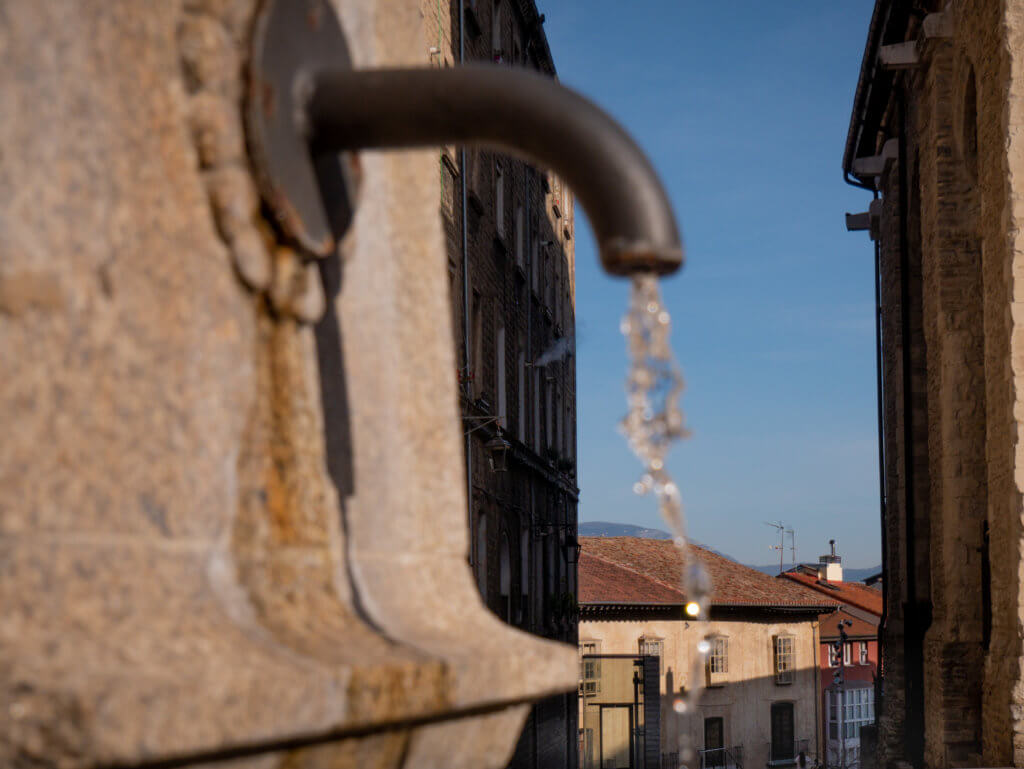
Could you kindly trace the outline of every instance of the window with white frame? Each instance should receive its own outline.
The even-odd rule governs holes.
[[[830,642],[827,647],[828,649],[828,661],[829,667],[838,667],[840,663],[839,660],[839,653],[834,642]]]
[[[581,640],[579,644],[581,692],[584,696],[592,695],[600,692],[600,679],[601,671],[599,659],[585,659],[586,655],[599,655],[601,650],[601,642],[596,640]]]
[[[793,683],[793,679],[795,667],[794,650],[794,638],[790,636],[775,636],[773,640],[775,679],[776,684],[784,685]]]
[[[859,651],[859,664],[864,665],[869,664],[868,645],[868,641],[858,641]]]
[[[664,665],[664,642],[662,638],[658,637],[645,635],[640,637],[638,646],[640,655],[651,656],[655,656],[659,658],[659,675]]]
[[[839,693],[835,691],[829,691],[827,699],[828,701],[828,740],[839,740],[839,710],[838,705],[839,697]]]
[[[852,642],[846,642],[843,646],[843,661],[844,665],[851,665],[852,653]]]
[[[874,709],[874,689],[870,688],[849,689],[835,694],[840,695],[834,697],[833,704],[837,705],[841,702],[842,708],[835,707],[838,723],[837,735],[840,729],[845,739],[858,739],[861,727],[867,725],[873,724],[875,720]],[[832,732],[830,715],[830,737]]]
[[[724,637],[715,637],[710,639],[710,648],[708,658],[708,670],[712,675],[728,674],[728,638]]]

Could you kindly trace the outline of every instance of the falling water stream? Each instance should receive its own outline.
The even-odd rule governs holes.
[[[691,736],[690,718],[694,717],[702,686],[705,659],[710,648],[706,628],[711,585],[710,577],[696,558],[689,558],[685,516],[679,489],[665,467],[666,456],[673,443],[687,435],[680,400],[684,385],[682,374],[670,347],[671,318],[661,299],[657,276],[645,274],[633,278],[628,312],[622,320],[621,330],[627,340],[629,367],[626,382],[628,411],[620,425],[630,447],[644,465],[644,473],[633,489],[639,495],[654,493],[663,517],[682,556],[683,572],[679,576],[680,586],[687,600],[685,611],[690,622],[697,623],[699,640],[683,691],[670,693],[677,720],[679,766],[685,769],[695,757]]]

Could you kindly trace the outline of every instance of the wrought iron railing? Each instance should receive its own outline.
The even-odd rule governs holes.
[[[700,763],[700,769],[742,769],[742,746],[736,746],[727,748],[715,748],[700,750],[698,752]]]
[[[802,753],[805,759],[805,765],[810,766],[812,762],[809,753],[810,739],[796,739],[791,742],[781,743],[774,741],[767,743],[769,765],[781,765],[797,763]]]

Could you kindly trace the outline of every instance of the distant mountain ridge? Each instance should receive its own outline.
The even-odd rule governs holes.
[[[582,522],[578,524],[578,535],[583,536],[598,536],[603,537],[624,536],[657,539],[672,539],[671,535],[663,530],[642,527],[634,525],[597,521],[593,522]]]
[[[599,521],[578,523],[578,535],[583,536],[606,537],[617,537],[622,536],[655,539],[672,539],[671,533],[658,529],[642,527],[636,525]],[[853,582],[858,582],[881,572],[881,564],[877,566],[866,568],[850,568],[844,567],[843,574],[844,581]],[[748,565],[748,567],[772,576],[779,574],[779,564],[769,564],[767,565]],[[699,542],[692,543],[738,563],[737,559]],[[784,564],[783,569],[793,568],[793,564]]]

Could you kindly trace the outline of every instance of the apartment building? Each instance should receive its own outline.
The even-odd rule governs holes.
[[[576,643],[576,524],[577,520],[574,271],[574,214],[572,193],[547,170],[495,152],[472,147],[446,147],[439,152],[440,210],[445,235],[465,442],[472,565],[487,606],[505,621],[546,638]],[[555,68],[543,29],[543,17],[532,0],[425,0],[421,6],[425,23],[424,62],[441,68],[460,62],[488,62],[500,66],[525,67],[555,78]],[[512,766],[573,766],[576,707],[574,693],[541,701],[530,715]]]
[[[697,751],[700,767],[784,766],[797,764],[802,756],[807,765],[821,757],[820,722],[819,614],[836,610],[838,602],[744,566],[699,546],[690,548],[711,576],[713,587],[707,627],[702,627],[685,613],[687,598],[679,588],[684,564],[673,541],[622,537],[583,537],[579,568],[581,619],[578,638],[581,657],[580,744],[581,767],[626,766],[639,769],[678,765],[679,738],[683,732]],[[698,683],[704,687],[698,713],[681,719],[672,708],[675,696]],[[711,644],[697,683],[690,678],[697,647],[704,640]],[[647,678],[655,657],[653,686]]]

